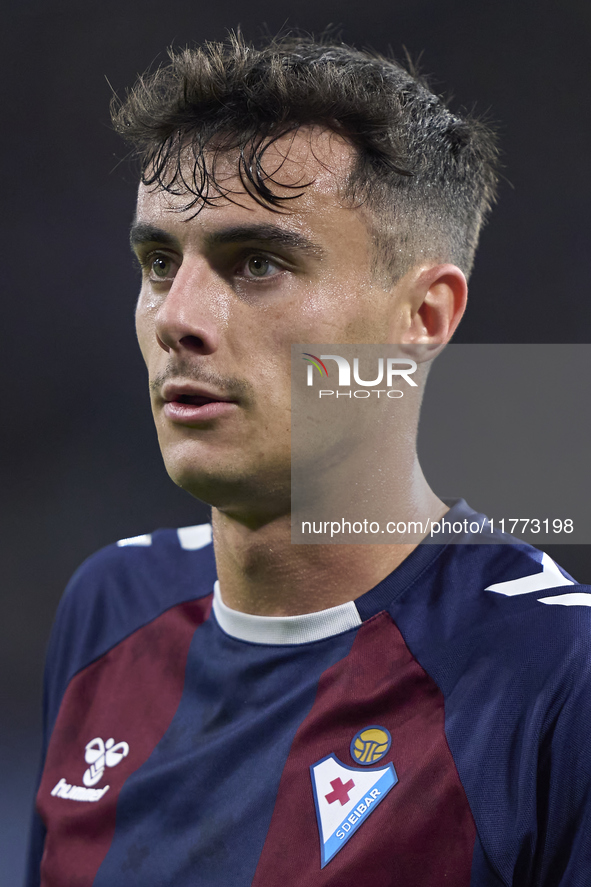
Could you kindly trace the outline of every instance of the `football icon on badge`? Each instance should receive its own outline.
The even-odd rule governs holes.
[[[350,752],[351,756],[355,762],[366,766],[374,764],[381,760],[387,753],[390,748],[392,740],[390,733],[385,728],[375,725],[371,725],[360,730],[354,737],[350,746]]]

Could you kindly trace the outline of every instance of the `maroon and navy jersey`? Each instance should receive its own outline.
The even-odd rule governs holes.
[[[391,575],[354,601],[317,613],[278,619],[235,612],[224,605],[218,586],[209,525],[125,539],[91,557],[75,575],[61,603],[49,649],[46,671],[43,764],[36,802],[27,887],[347,887],[587,887],[591,882],[591,588],[577,585],[543,553],[525,544],[421,544]],[[459,501],[445,518],[484,520]]]

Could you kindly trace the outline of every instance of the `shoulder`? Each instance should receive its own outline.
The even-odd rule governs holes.
[[[418,623],[418,612],[407,624],[410,643],[423,667],[434,679],[445,699],[448,735],[453,749],[462,749],[462,760],[482,754],[493,762],[505,753],[509,759],[517,741],[522,749],[522,761],[528,757],[532,769],[545,742],[554,743],[572,734],[575,723],[591,724],[591,587],[577,583],[544,552],[519,542],[511,545],[453,546],[441,554],[428,588],[416,588],[429,596],[426,609],[424,595],[422,625]]]
[[[567,639],[570,624],[577,623],[583,632],[591,619],[591,588],[580,584],[545,552],[504,532],[484,515],[471,509],[463,499],[453,502],[443,521],[449,523],[448,533],[441,536],[434,556],[428,552],[432,545],[427,544],[423,556],[427,564],[409,590],[417,600],[417,604],[435,611],[437,617],[430,622],[429,629],[437,633],[437,625],[445,625],[448,635],[458,636],[474,633],[481,635],[482,642],[499,631],[505,635],[504,649],[522,631],[539,639],[551,632],[564,632]]]
[[[539,884],[586,883],[584,872],[588,870],[587,835],[591,813],[591,759],[587,739],[591,725],[591,587],[577,583],[545,553],[527,545],[469,546],[452,554],[443,576],[451,569],[452,585],[448,585],[448,615],[456,591],[456,609],[446,651],[442,650],[431,660],[445,695],[446,733],[462,783],[467,793],[484,851],[508,883],[532,883],[535,868],[544,873]],[[571,866],[573,880],[562,880],[557,873]]]
[[[79,617],[94,618],[99,610],[117,609],[114,613],[122,624],[129,619],[133,622],[152,618],[164,609],[187,600],[211,593],[215,576],[211,526],[204,524],[180,529],[164,529],[121,540],[100,550],[87,559],[74,574],[64,594],[58,610],[58,619]]]
[[[504,683],[529,687],[530,694],[541,684],[551,682],[559,675],[565,683],[570,683],[574,672],[588,681],[591,667],[591,587],[579,584],[544,552],[524,543],[479,545],[475,544],[449,545],[438,552],[431,564],[393,607],[391,613],[407,638],[412,649],[446,694],[472,680],[476,687],[484,680],[500,689]]]
[[[591,588],[578,582],[545,552],[525,543],[516,542],[512,544],[464,545],[448,546],[438,566],[440,581],[447,592],[453,595],[453,607],[473,610],[480,620],[494,620],[496,616],[519,619],[521,614],[538,611],[554,618],[557,612],[565,612],[573,607],[582,607],[591,614]],[[551,615],[548,607],[556,608]]]
[[[150,533],[123,539],[100,550],[84,561],[72,577],[62,600],[62,607],[75,606],[82,597],[86,608],[98,597],[103,605],[112,597],[133,599],[139,596],[146,608],[157,607],[162,603],[168,604],[171,593],[175,599],[170,603],[176,603],[185,599],[185,594],[195,597],[196,586],[208,585],[206,594],[212,590],[208,584],[213,564],[212,532],[209,523],[176,529],[160,529]]]
[[[72,676],[91,662],[106,653],[128,636],[172,607],[211,594],[216,577],[211,528],[208,523],[179,529],[162,529],[146,534],[121,540],[100,550],[87,559],[76,571],[68,585],[58,608],[47,654],[46,687],[50,708],[58,701]]]

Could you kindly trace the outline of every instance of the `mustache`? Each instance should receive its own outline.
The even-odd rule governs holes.
[[[253,386],[245,380],[223,376],[199,365],[181,361],[169,364],[169,365],[149,382],[149,387],[152,394],[158,394],[162,387],[167,382],[176,380],[191,381],[213,387],[220,395],[233,399],[251,399],[254,394]]]

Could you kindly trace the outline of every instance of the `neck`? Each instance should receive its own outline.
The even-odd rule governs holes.
[[[250,614],[270,616],[290,616],[313,612],[339,605],[358,597],[376,585],[398,566],[414,549],[417,543],[399,544],[319,544],[309,545],[291,544],[291,516],[287,510],[266,522],[246,521],[214,508],[212,515],[215,554],[222,598],[227,607]],[[417,462],[412,477],[412,481],[392,504],[392,514],[408,514],[412,520],[439,521],[449,508],[435,496],[428,485]]]

